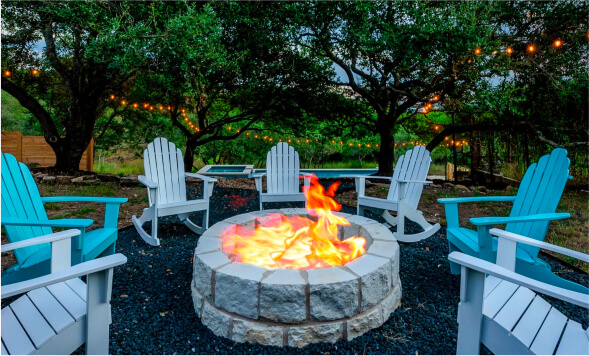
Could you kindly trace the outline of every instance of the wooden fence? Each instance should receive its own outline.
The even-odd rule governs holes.
[[[1,132],[1,148],[2,152],[14,155],[18,161],[28,164],[36,163],[43,167],[52,166],[55,164],[56,160],[53,149],[47,144],[43,136],[22,136],[20,132]],[[79,167],[80,170],[93,171],[94,152],[93,145],[93,138],[82,156]]]

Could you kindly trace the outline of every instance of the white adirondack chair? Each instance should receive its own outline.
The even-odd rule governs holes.
[[[266,168],[266,173],[255,174],[252,176],[255,180],[256,187],[259,192],[260,198],[260,210],[263,210],[263,202],[290,202],[301,201],[306,203],[304,193],[300,192],[299,185],[300,171],[299,156],[295,149],[286,143],[282,142],[271,148],[267,155]],[[305,188],[310,186],[310,174],[303,174]],[[266,176],[267,191],[263,193],[262,184],[262,176]]]
[[[70,266],[71,237],[79,235],[81,231],[73,229],[7,244],[1,246],[1,251],[5,252],[29,246],[51,243],[51,273],[37,278],[2,286],[1,299],[26,293],[1,310],[1,354],[69,354],[85,343],[87,354],[109,354],[109,325],[111,321],[110,303],[112,287],[113,268],[126,262],[126,257],[121,254],[115,254]],[[86,283],[81,280],[79,276],[87,276]]]
[[[461,287],[458,314],[459,329],[457,343],[457,354],[479,354],[481,341],[495,354],[570,354],[589,355],[589,329],[584,330],[578,322],[569,319],[535,292],[538,292],[589,309],[589,295],[558,287],[515,273],[516,253],[517,243],[523,243],[556,252],[589,262],[589,255],[560,247],[499,229],[490,229],[491,234],[498,237],[497,265],[457,251],[450,253],[449,257],[451,261],[461,265]]]
[[[202,234],[208,227],[209,213],[209,199],[212,194],[216,179],[193,173],[185,172],[182,153],[173,143],[164,138],[157,138],[144,150],[144,162],[145,176],[141,175],[137,179],[148,188],[149,207],[143,211],[141,217],[132,216],[134,225],[140,236],[150,245],[157,246],[161,243],[157,235],[159,217],[175,215],[190,229],[195,233]],[[185,177],[192,177],[201,179],[203,183],[203,199],[187,200]],[[198,226],[189,219],[190,214],[201,210],[203,214],[203,226]],[[151,220],[151,236],[143,228],[143,224]]]
[[[441,228],[439,224],[432,225],[426,221],[421,212],[417,210],[424,184],[433,183],[426,180],[431,162],[430,153],[422,146],[417,146],[398,158],[392,177],[364,176],[356,176],[356,190],[358,194],[357,203],[357,215],[364,216],[365,208],[382,217],[393,226],[397,225],[397,231],[394,235],[399,242],[415,242],[431,236]],[[366,178],[373,179],[385,179],[391,181],[387,199],[365,196],[365,184]],[[405,234],[404,221],[405,217],[421,226],[425,231],[415,234]],[[397,211],[397,217],[390,216],[388,210]]]

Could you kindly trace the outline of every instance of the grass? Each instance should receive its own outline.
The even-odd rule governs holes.
[[[349,169],[374,168],[378,167],[378,162],[364,162],[360,163],[360,161],[356,160],[348,160],[350,161],[338,162],[328,162],[317,168],[332,169]]]
[[[112,162],[96,161],[94,165],[94,171],[97,173],[109,173],[114,174],[120,176],[139,175],[144,173],[143,163],[143,159],[136,159],[120,162]]]
[[[445,176],[445,164],[433,163],[430,166],[429,172],[428,174],[430,175]]]

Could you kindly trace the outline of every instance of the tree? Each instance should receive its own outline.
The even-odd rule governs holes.
[[[104,110],[107,105],[109,95],[123,91],[126,85],[136,74],[150,52],[149,41],[158,34],[158,22],[155,16],[166,7],[169,11],[172,5],[157,3],[143,4],[105,1],[89,2],[62,2],[43,1],[39,2],[4,2],[2,8],[3,31],[2,36],[2,59],[4,70],[1,83],[2,89],[16,98],[22,106],[29,110],[40,123],[45,139],[56,154],[56,169],[63,171],[77,170],[82,154],[91,140],[96,119]],[[42,44],[43,50],[37,50]]]
[[[394,150],[394,131],[396,126],[414,117],[406,113],[416,114],[419,107],[431,101],[435,95],[441,97],[452,96],[458,88],[468,85],[479,78],[481,73],[474,70],[470,63],[476,55],[474,50],[491,42],[493,4],[468,3],[404,2],[377,1],[373,2],[319,2],[291,3],[284,6],[290,26],[286,31],[292,34],[293,47],[316,61],[325,63],[332,68],[329,72],[317,73],[317,78],[338,87],[351,89],[358,97],[375,111],[375,117],[365,117],[356,125],[364,125],[380,136],[379,174],[391,175]],[[338,66],[344,71],[343,78],[337,78],[334,68]]]

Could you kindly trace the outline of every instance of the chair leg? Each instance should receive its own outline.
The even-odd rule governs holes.
[[[450,273],[455,275],[459,275],[461,272],[461,265],[457,264],[453,262],[449,262],[450,264]],[[455,251],[462,252],[455,245],[450,242],[448,242],[449,248],[449,254]]]
[[[357,205],[357,215],[360,216],[365,216],[364,213],[365,215],[365,210],[363,206],[359,205]]]
[[[203,211],[203,224],[204,230],[207,230],[209,226],[209,214],[208,209]]]
[[[439,224],[432,225],[426,221],[422,214],[410,206],[407,205],[403,199],[398,204],[397,225],[397,231],[394,236],[398,240],[402,242],[416,242],[429,237],[436,233],[440,228]],[[404,227],[404,221],[405,217],[421,226],[424,230],[423,232],[412,234],[405,234]]]
[[[133,216],[132,219],[134,225],[139,235],[149,244],[155,246],[159,246],[160,243],[157,237],[157,231],[158,223],[157,212],[156,207],[152,205],[148,208],[144,209],[143,213],[140,218]],[[143,227],[143,224],[150,221],[152,222],[152,233],[151,235],[146,232]]]

